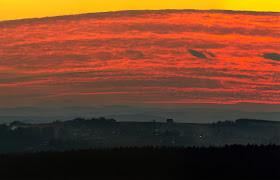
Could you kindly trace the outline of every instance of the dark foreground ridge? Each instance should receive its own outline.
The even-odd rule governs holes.
[[[187,148],[179,147],[161,147],[123,148],[69,151],[61,152],[43,152],[19,154],[4,154],[0,155],[0,174],[2,178],[17,179],[107,179],[170,179],[174,180],[181,179],[207,179],[211,178],[220,179],[280,179],[279,169],[280,165],[280,146],[272,145],[263,146],[249,145],[245,146],[237,145],[231,145],[233,146],[200,148],[192,147]]]

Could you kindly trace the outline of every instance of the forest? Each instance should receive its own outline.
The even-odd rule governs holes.
[[[0,154],[0,169],[1,177],[11,179],[78,179],[137,179],[141,180],[152,179],[206,179],[210,178],[221,179],[248,179],[280,179],[279,171],[280,159],[280,146],[272,145],[263,146],[249,145],[244,146],[240,145],[227,145],[222,147],[142,147],[94,149],[82,150],[74,150],[62,152],[48,152]]]

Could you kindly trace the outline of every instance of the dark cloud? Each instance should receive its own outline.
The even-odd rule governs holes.
[[[112,60],[113,59],[113,55],[109,52],[100,52],[96,53],[96,56],[94,56],[100,60],[104,61],[108,60]]]
[[[276,61],[280,61],[280,54],[276,53],[265,53],[263,56],[265,59],[276,60]]]
[[[0,55],[0,64],[12,67],[16,66],[25,69],[31,69],[33,68],[37,70],[40,68],[45,68],[54,67],[65,66],[66,63],[70,63],[68,64],[75,63],[86,62],[90,60],[88,55],[68,54],[63,54],[65,55],[60,54],[42,55],[32,54],[30,52],[31,50],[29,52],[30,54],[29,54],[22,52],[23,54],[21,55],[12,55],[7,53],[6,55]]]
[[[66,78],[75,78],[88,76],[101,77],[108,77],[113,73],[122,73],[117,76],[124,75],[128,76],[130,74],[126,73],[123,73],[123,71],[114,70],[110,71],[111,70],[107,70],[105,71],[92,71],[78,72],[60,73],[55,73],[44,75],[31,76],[15,78],[6,78],[0,79],[0,84],[2,83],[10,84],[14,83],[27,82],[35,81],[42,80],[40,81],[47,80],[53,78],[61,78],[59,79]],[[1,76],[1,72],[0,74]]]
[[[207,88],[211,89],[222,88],[223,86],[220,82],[220,80],[204,78],[181,77],[151,77],[148,79],[144,79],[146,78],[140,79],[123,79],[116,81],[111,79],[105,80],[100,79],[93,82],[88,82],[76,83],[76,85],[85,87],[86,86],[91,89],[101,88],[105,88],[111,86],[115,88],[116,91],[120,88],[137,88],[135,89],[146,87],[159,87],[166,88],[170,87],[179,88]],[[73,83],[72,83],[71,84],[72,89],[74,85]]]
[[[188,49],[188,52],[192,55],[199,58],[203,59],[207,59],[207,57],[202,53],[198,51]]]
[[[216,58],[216,55],[209,51],[206,51],[210,56],[214,58],[215,56]]]
[[[93,32],[97,32],[101,31],[108,32],[114,32],[118,34],[126,32],[128,33],[132,31],[153,33],[162,34],[193,32],[197,33],[198,32],[211,34],[218,35],[227,35],[231,34],[250,35],[268,36],[278,38],[279,36],[279,30],[272,28],[265,28],[265,29],[261,26],[257,26],[253,28],[249,29],[245,27],[242,27],[239,23],[233,22],[236,27],[229,27],[213,23],[212,26],[205,25],[201,24],[173,24],[172,22],[166,23],[153,23],[155,24],[149,23],[140,23],[133,23],[127,24],[123,23],[115,24],[105,24],[96,28],[91,30]]]
[[[145,56],[144,55],[141,51],[127,50],[125,53],[127,54],[125,55],[131,59],[141,59]]]

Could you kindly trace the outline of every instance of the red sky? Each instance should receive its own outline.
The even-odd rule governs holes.
[[[101,105],[132,104],[171,103],[208,103],[229,104],[241,102],[280,104],[280,13],[272,13],[214,11],[125,11],[127,12],[104,13],[37,19],[0,22],[0,107],[31,106]]]

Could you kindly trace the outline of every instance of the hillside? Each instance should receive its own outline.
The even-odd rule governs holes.
[[[0,125],[0,140],[3,144],[0,147],[0,152],[22,152],[45,151],[53,150],[57,151],[61,151],[73,149],[102,148],[126,147],[163,146],[167,146],[176,147],[181,146],[185,147],[194,146],[222,146],[228,144],[243,144],[241,145],[252,144],[264,145],[271,144],[280,144],[280,122],[272,121],[245,119],[239,119],[235,121],[227,121],[208,124],[188,123],[178,123],[171,119],[166,122],[159,122],[155,121],[147,122],[118,122],[113,119],[107,119],[102,117],[89,119],[78,118],[64,122],[60,121],[56,121],[51,123],[33,124],[28,124],[16,121],[10,124],[10,126]]]

